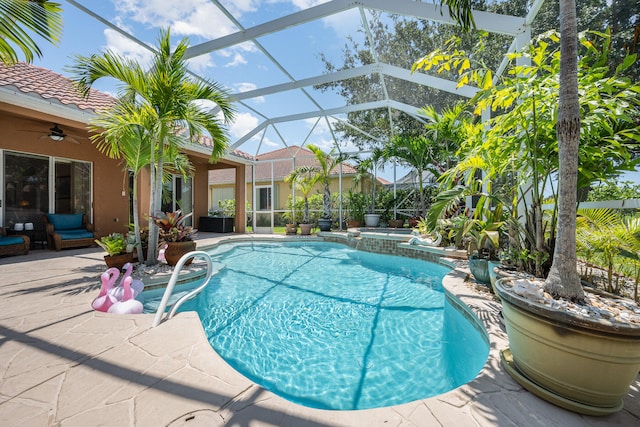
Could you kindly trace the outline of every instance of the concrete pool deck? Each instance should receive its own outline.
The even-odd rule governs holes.
[[[509,377],[500,364],[499,351],[507,346],[507,338],[499,316],[500,305],[489,294],[478,291],[464,281],[466,271],[456,270],[445,279],[445,286],[471,308],[485,326],[490,338],[490,356],[483,369],[473,381],[446,394],[393,407],[356,411],[331,411],[311,409],[287,401],[263,389],[230,368],[210,347],[195,312],[182,313],[152,330],[153,315],[116,315],[94,312],[89,305],[99,290],[99,276],[105,269],[100,248],[86,248],[57,252],[35,249],[29,255],[0,258],[0,340],[0,426],[298,426],[583,426],[640,425],[640,376],[625,398],[625,409],[607,417],[581,416],[546,403],[525,390]],[[198,248],[236,236],[201,233]]]

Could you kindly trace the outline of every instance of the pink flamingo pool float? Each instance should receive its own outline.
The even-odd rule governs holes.
[[[116,268],[110,268],[101,274],[101,281],[102,285],[99,294],[91,304],[93,309],[98,311],[123,314],[137,314],[142,312],[142,303],[134,299],[142,292],[144,286],[143,282],[137,279],[133,279],[132,275],[133,265],[129,262],[122,267],[125,271],[119,283],[116,287],[115,283],[121,272]]]
[[[123,296],[124,289],[123,285],[126,278],[128,277],[132,277],[133,264],[127,262],[123,267],[124,272],[118,285],[113,287],[110,292],[117,300],[122,300]],[[133,294],[134,299],[143,291],[144,285],[142,281],[137,279],[132,278],[131,287]],[[113,284],[118,277],[119,272],[116,268],[111,269],[111,268],[106,271],[115,270],[115,275],[113,278]]]
[[[102,283],[99,295],[93,301],[91,305],[93,309],[98,311],[107,312],[108,310],[117,300],[109,291],[111,291],[113,287],[113,283],[115,282],[115,277],[112,281],[113,274],[110,274],[108,269],[106,272],[102,273],[101,278],[101,283]]]
[[[138,314],[142,313],[143,309],[142,303],[134,298],[131,286],[133,279],[131,276],[126,276],[123,281],[123,298],[111,305],[108,309],[108,313],[125,314]]]

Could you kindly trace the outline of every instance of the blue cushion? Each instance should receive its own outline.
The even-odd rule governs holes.
[[[82,229],[82,214],[47,214],[48,221],[53,225],[56,232],[65,230]]]
[[[56,229],[56,234],[60,235],[62,240],[69,240],[89,238],[94,238],[94,233],[91,232],[84,229],[79,229],[77,230],[66,230],[58,233]]]
[[[17,236],[8,236],[6,237],[0,236],[0,246],[6,246],[18,244],[22,244],[25,242],[24,241],[21,237]]]

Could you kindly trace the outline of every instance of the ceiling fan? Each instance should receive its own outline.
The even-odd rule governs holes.
[[[54,123],[54,127],[50,128],[50,132],[46,135],[41,135],[40,140],[47,137],[54,141],[59,142],[65,140],[79,144],[80,142],[76,139],[68,135],[61,129],[57,123]]]
[[[53,127],[49,128],[49,132],[45,133],[41,131],[30,129],[22,129],[23,132],[34,132],[40,134],[39,138],[40,140],[48,138],[52,141],[57,142],[65,141],[72,142],[76,144],[80,144],[79,139],[88,139],[87,137],[76,135],[69,135],[55,122]]]

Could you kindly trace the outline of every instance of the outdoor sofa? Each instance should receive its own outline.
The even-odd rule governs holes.
[[[30,245],[30,240],[28,236],[20,235],[7,236],[7,234],[4,228],[0,227],[0,255],[2,256],[7,255],[28,254],[29,249]]]
[[[78,247],[91,246],[95,244],[94,229],[93,224],[88,223],[86,214],[79,213],[75,214],[54,214],[50,213],[44,215],[43,219],[46,228],[47,240],[49,247],[57,251],[67,248]]]

